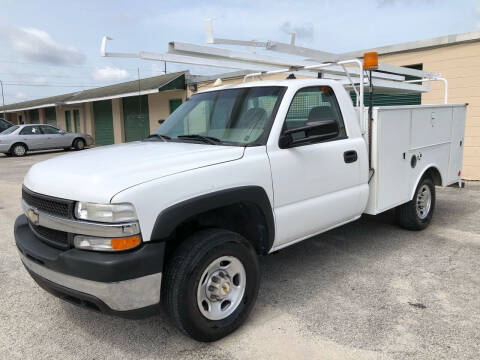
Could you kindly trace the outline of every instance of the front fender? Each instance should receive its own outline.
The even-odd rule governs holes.
[[[114,195],[111,200],[112,203],[130,202],[135,205],[144,241],[163,239],[180,221],[184,221],[185,217],[199,211],[235,202],[239,203],[247,201],[256,205],[256,209],[264,211],[265,223],[268,223],[270,240],[274,237],[273,189],[269,162],[264,146],[245,148],[245,156],[240,159],[221,163],[175,174],[139,184],[128,188]],[[179,204],[191,205],[193,209],[187,209]],[[168,230],[159,232],[160,224]],[[160,214],[168,220],[157,220]],[[183,212],[182,216],[178,215]]]
[[[206,194],[180,202],[165,209],[158,215],[151,236],[151,240],[163,240],[169,238],[180,224],[196,215],[212,210],[239,203],[248,203],[256,205],[264,216],[267,227],[269,248],[272,246],[275,235],[275,226],[272,208],[268,197],[264,189],[259,186],[244,186],[222,190]]]

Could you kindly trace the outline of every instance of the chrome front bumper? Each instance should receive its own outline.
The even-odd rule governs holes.
[[[157,273],[133,279],[109,283],[88,280],[72,276],[51,270],[31,260],[20,252],[20,257],[25,267],[31,272],[51,282],[76,291],[90,295],[100,300],[114,311],[130,311],[158,304],[160,301],[160,293],[162,273]]]

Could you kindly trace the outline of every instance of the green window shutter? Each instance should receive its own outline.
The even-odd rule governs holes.
[[[50,108],[45,108],[45,115],[46,123],[53,126],[57,126],[56,115],[56,111],[55,107],[48,107]]]
[[[71,115],[70,111],[65,111],[65,116],[66,130],[67,132],[71,132],[71,118],[70,114]]]
[[[170,101],[169,99],[169,104],[170,114],[174,112],[182,103],[182,99],[171,99]]]
[[[105,100],[103,101],[99,101],[93,102],[94,123],[95,127],[95,141],[96,145],[108,145],[114,143],[113,122],[112,108],[112,104],[111,100]]]
[[[80,132],[80,119],[79,110],[73,110],[74,126],[75,132]]]
[[[125,139],[126,142],[142,140],[150,135],[150,127],[148,105],[148,98],[147,94],[142,96],[136,96],[123,98],[123,113],[124,117]]]

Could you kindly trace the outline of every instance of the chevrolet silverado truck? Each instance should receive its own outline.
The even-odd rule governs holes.
[[[21,260],[33,279],[44,289],[63,299],[101,312],[135,318],[156,314],[162,305],[177,327],[196,340],[214,341],[234,331],[246,320],[255,303],[260,284],[259,257],[276,251],[359,218],[365,213],[374,215],[394,208],[400,226],[412,230],[423,230],[431,222],[435,207],[435,186],[446,186],[460,181],[466,105],[443,105],[372,107],[369,134],[361,131],[359,112],[353,105],[350,95],[339,81],[324,79],[261,80],[214,88],[193,95],[168,117],[155,133],[143,141],[100,147],[57,157],[32,166],[24,180],[22,194],[24,212],[15,222],[15,238]]]

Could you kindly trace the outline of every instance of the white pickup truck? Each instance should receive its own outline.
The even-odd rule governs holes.
[[[213,341],[231,333],[243,323],[254,306],[260,284],[259,256],[268,254],[359,218],[365,213],[376,214],[395,207],[399,225],[410,230],[423,230],[431,221],[435,206],[435,186],[446,186],[460,181],[466,105],[375,107],[372,112],[371,147],[359,124],[359,112],[353,105],[349,94],[338,81],[321,78],[253,82],[214,88],[194,95],[174,112],[151,137],[143,141],[97,148],[61,156],[34,165],[24,179],[23,194],[24,213],[15,222],[15,238],[23,264],[40,286],[66,300],[103,312],[129,317],[139,317],[155,313],[162,304],[173,321],[183,332],[200,341]]]

